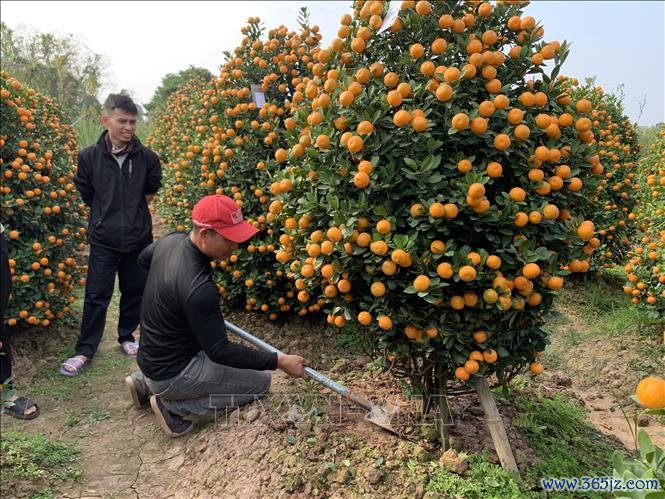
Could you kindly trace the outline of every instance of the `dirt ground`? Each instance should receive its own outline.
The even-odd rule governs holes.
[[[578,399],[585,408],[589,420],[603,433],[617,439],[628,449],[633,449],[635,445],[633,435],[620,406],[622,406],[633,424],[636,408],[630,399],[639,380],[650,374],[665,373],[665,351],[658,334],[637,334],[632,330],[620,335],[585,336],[589,333],[590,325],[587,318],[581,316],[573,304],[562,300],[556,306],[563,319],[554,327],[551,337],[552,344],[547,348],[563,357],[563,365],[553,370],[547,370],[536,382],[544,384],[544,393],[564,392]],[[661,447],[665,447],[665,426],[654,419],[642,420],[649,423],[647,429],[653,441]],[[584,339],[571,347],[564,337],[572,333]]]
[[[351,497],[387,495],[391,497],[422,497],[429,460],[441,452],[424,437],[431,436],[431,427],[420,428],[400,420],[402,427],[414,441],[402,440],[364,421],[361,412],[312,382],[290,380],[280,372],[275,373],[269,397],[231,414],[219,413],[213,421],[199,422],[193,433],[180,439],[169,439],[156,424],[150,409],[135,410],[122,381],[137,365],[122,356],[115,339],[114,328],[116,309],[113,303],[107,322],[107,330],[98,354],[86,373],[76,380],[60,379],[58,373],[57,339],[43,342],[31,332],[15,341],[15,376],[40,405],[43,415],[30,423],[2,417],[2,431],[12,429],[43,433],[53,439],[77,440],[81,450],[80,464],[85,478],[81,484],[69,484],[57,491],[56,497],[152,498],[249,497]],[[312,323],[293,321],[278,325],[248,314],[236,314],[226,317],[245,330],[251,331],[286,351],[304,353],[316,368],[372,399],[401,406],[407,412],[415,407],[402,396],[399,385],[386,374],[366,367],[369,358],[342,359],[343,348],[336,346],[335,332]],[[633,445],[620,412],[613,410],[617,401],[599,385],[587,387],[576,371],[556,371],[543,376],[539,383],[544,393],[565,391],[577,395],[586,406],[591,420],[601,431],[620,439],[627,449]],[[451,430],[453,446],[468,452],[492,448],[475,395],[457,398],[451,408],[457,424]],[[499,405],[519,466],[532,462],[535,456],[509,423],[516,412],[510,405]],[[652,422],[648,432],[662,444],[663,427]],[[28,497],[33,491],[28,484],[6,497]],[[58,341],[73,341],[77,326]],[[417,473],[403,465],[408,461],[416,463]]]
[[[55,344],[35,344],[39,340],[30,334],[15,341],[15,370],[21,386],[44,383],[47,391],[34,397],[41,407],[42,417],[30,422],[19,422],[7,417],[2,417],[2,430],[25,430],[39,432],[55,439],[77,439],[80,446],[84,482],[61,489],[57,497],[259,497],[314,496],[341,497],[350,494],[387,494],[400,497],[422,495],[423,484],[403,466],[409,458],[426,461],[436,449],[422,438],[419,429],[401,417],[400,424],[418,443],[400,439],[364,421],[362,412],[314,383],[290,379],[280,372],[274,373],[270,396],[231,414],[220,412],[213,421],[199,422],[194,433],[180,439],[169,439],[156,424],[150,409],[134,410],[122,379],[137,366],[123,357],[114,338],[113,323],[116,309],[112,305],[103,342],[89,369],[78,380],[59,379],[56,371],[60,358],[53,354]],[[251,331],[286,351],[303,352],[318,368],[368,397],[407,407],[412,405],[401,394],[399,386],[388,375],[366,369],[367,358],[341,359],[331,330],[324,329],[311,342],[313,324],[293,322],[277,325],[243,313],[226,317],[244,329]],[[452,410],[461,422],[451,432],[453,444],[472,452],[483,446],[491,448],[491,440],[479,422],[482,418],[477,402],[471,396],[461,398]],[[518,460],[523,464],[533,457],[529,449],[519,441],[518,433],[509,428]],[[48,388],[51,383],[73,385],[71,395],[61,393],[61,387],[49,395]],[[25,490],[15,492],[17,498],[33,492],[27,484]],[[399,484],[402,492],[395,493],[394,484]],[[503,411],[507,423],[511,413]]]

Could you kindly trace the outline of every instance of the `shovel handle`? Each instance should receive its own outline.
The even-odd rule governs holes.
[[[373,406],[370,402],[359,396],[350,392],[349,389],[327,377],[310,367],[306,367],[305,371],[310,378],[321,384],[369,411],[373,410]],[[225,324],[226,328],[237,336],[246,341],[261,349],[272,353],[283,354],[280,350],[242,329],[230,322],[225,320]]]

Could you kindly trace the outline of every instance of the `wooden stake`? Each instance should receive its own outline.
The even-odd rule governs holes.
[[[447,384],[446,380],[443,376],[439,376],[438,381],[439,381],[438,400],[438,408],[439,418],[437,422],[439,427],[439,431],[443,450],[446,451],[450,448],[450,427],[452,424],[452,419],[450,415],[450,410],[447,399]]]
[[[478,383],[477,391],[480,403],[485,415],[485,421],[491,436],[493,443],[501,464],[504,469],[511,471],[515,471],[519,476],[519,471],[507,436],[503,422],[499,413],[493,396],[490,390],[487,378],[481,377]]]

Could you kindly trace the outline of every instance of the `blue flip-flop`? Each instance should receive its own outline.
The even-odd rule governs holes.
[[[59,372],[63,375],[69,377],[74,377],[78,375],[83,371],[85,367],[90,361],[89,359],[84,361],[77,357],[73,357],[68,359],[60,365]],[[74,371],[69,371],[65,369],[65,365],[69,367]]]

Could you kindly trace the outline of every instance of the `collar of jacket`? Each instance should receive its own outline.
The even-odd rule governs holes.
[[[97,145],[110,155],[112,154],[108,148],[107,141],[106,137],[108,133],[108,130],[105,130],[100,136],[97,142]],[[134,136],[130,147],[127,153],[131,155],[142,147],[142,144],[138,138],[138,137]]]

